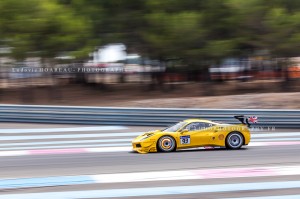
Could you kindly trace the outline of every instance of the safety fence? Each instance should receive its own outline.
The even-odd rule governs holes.
[[[126,107],[122,108],[108,107],[60,106],[28,105],[0,105],[0,122],[21,122],[38,123],[75,124],[110,125],[124,125],[147,126],[167,126],[178,121],[190,118],[198,118],[216,121],[226,123],[240,123],[232,117],[235,115],[258,116],[258,123],[252,126],[257,127],[295,128],[300,128],[300,110],[284,109],[210,109],[160,108],[132,108]]]

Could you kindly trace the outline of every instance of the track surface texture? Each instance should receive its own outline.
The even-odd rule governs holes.
[[[209,149],[198,148],[194,149],[169,153],[159,153],[139,154],[131,151],[131,140],[137,135],[160,127],[97,126],[6,123],[1,123],[0,136],[0,199],[44,199],[115,198],[142,198],[146,199],[159,198],[180,198],[195,199],[232,198],[255,199],[300,198],[300,129],[263,129],[252,132],[252,140],[249,146],[246,146],[239,150]]]

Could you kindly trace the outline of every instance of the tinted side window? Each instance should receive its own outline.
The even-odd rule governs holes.
[[[215,124],[207,123],[202,123],[206,126],[203,128],[209,128],[215,126]]]
[[[192,123],[191,123],[186,126],[185,129],[188,129],[188,131],[193,131],[197,130],[197,124],[199,123],[194,123],[196,122]]]
[[[191,123],[185,128],[188,129],[189,131],[193,131],[200,130],[202,125],[200,122],[193,122],[195,123]]]
[[[202,130],[206,128],[212,127],[213,125],[209,123],[199,122],[196,122],[192,123],[186,126],[185,129],[188,129],[190,131]]]

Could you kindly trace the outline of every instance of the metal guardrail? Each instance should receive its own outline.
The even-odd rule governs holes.
[[[43,123],[55,123],[78,124],[109,125],[126,125],[149,126],[167,126],[178,121],[190,118],[198,118],[212,120],[227,123],[240,123],[232,117],[235,115],[253,115],[258,116],[259,120],[258,124],[253,125],[253,127],[265,127],[288,128],[300,128],[300,110],[285,109],[279,110],[281,109],[192,109],[158,108],[123,108],[103,107],[57,106],[22,105],[0,105],[0,122],[20,122]]]

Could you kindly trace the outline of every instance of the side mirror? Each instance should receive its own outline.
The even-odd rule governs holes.
[[[181,134],[185,133],[189,131],[188,129],[183,129],[181,132]]]

